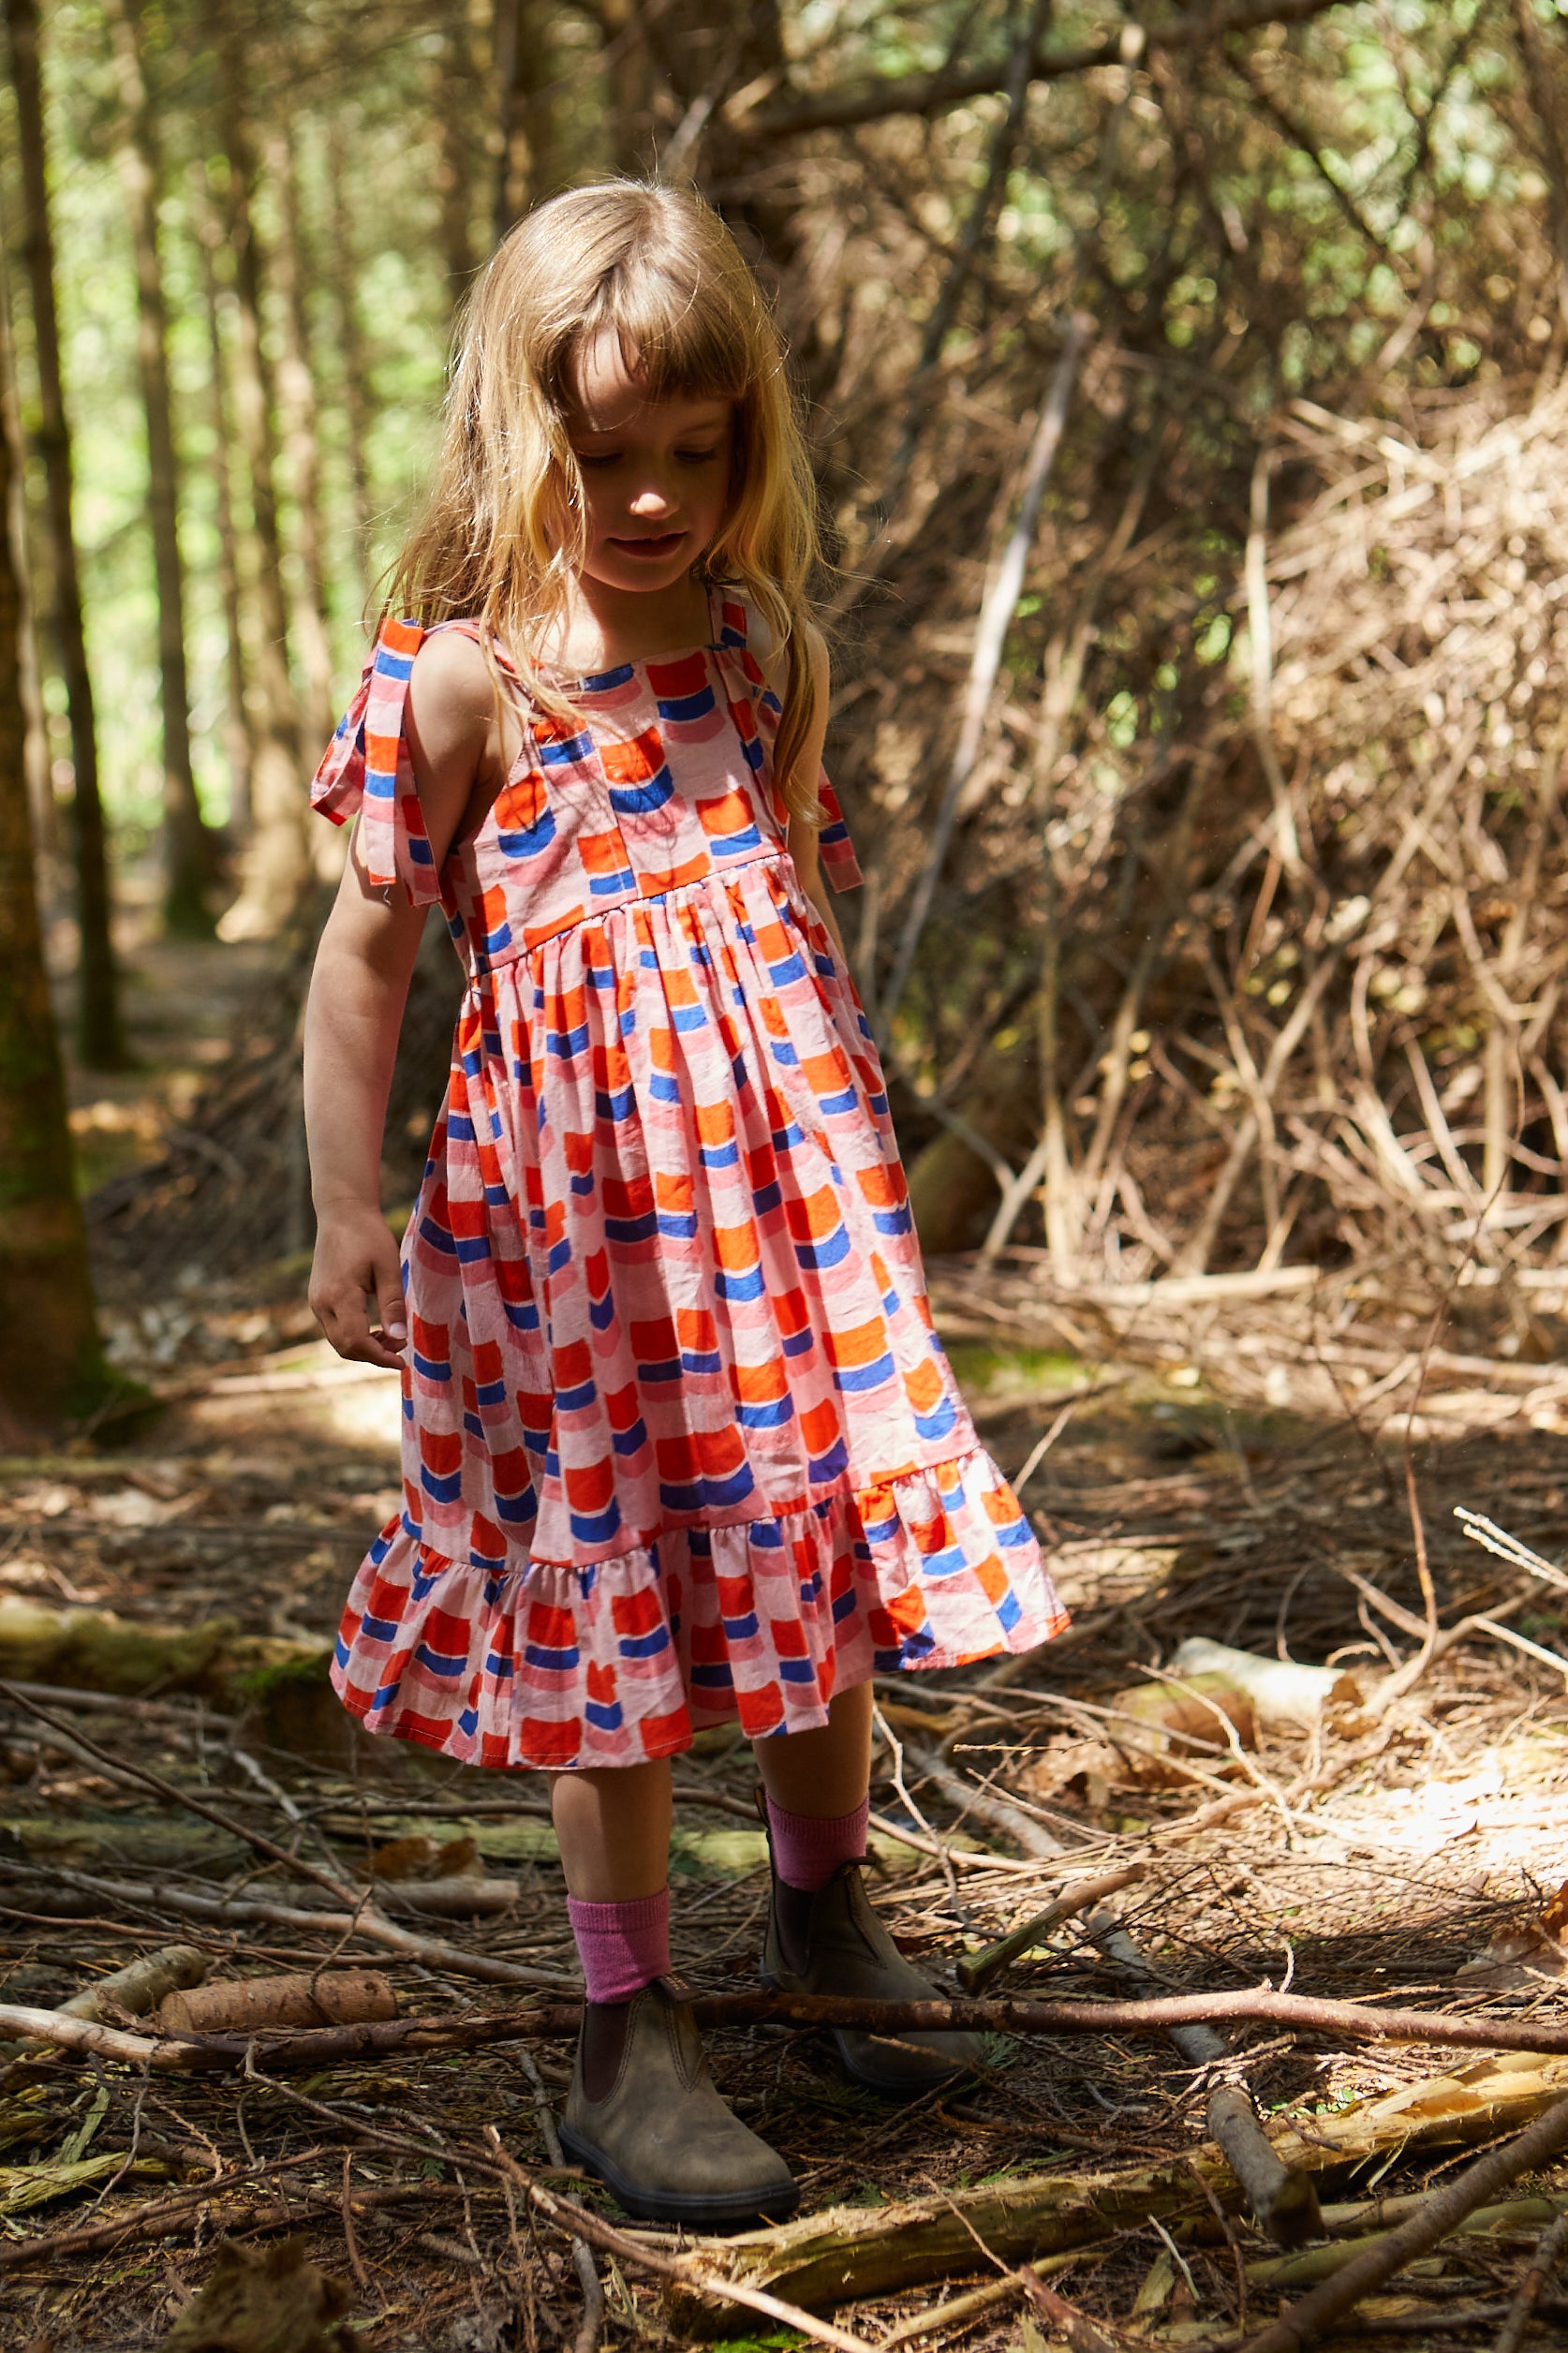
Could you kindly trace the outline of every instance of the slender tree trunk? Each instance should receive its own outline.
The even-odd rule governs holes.
[[[8,1341],[0,1351],[0,1419],[36,1424],[91,1410],[106,1390],[82,1219],[75,1190],[64,1077],[44,957],[35,879],[35,849],[26,771],[27,718],[22,691],[23,603],[10,530],[0,528],[0,935],[6,948],[6,985],[0,988],[0,1310]],[[0,406],[0,516],[9,511],[18,465],[7,417]]]
[[[436,112],[438,140],[439,237],[451,303],[457,304],[478,263],[474,234],[475,189],[474,158],[484,150],[476,133],[481,118],[482,100],[474,64],[472,37],[464,7],[450,7],[436,69]]]
[[[13,466],[0,525],[8,535],[13,567],[22,599],[22,621],[20,644],[21,685],[26,719],[26,774],[40,881],[46,902],[58,893],[56,875],[63,855],[58,813],[52,782],[48,733],[39,677],[29,555],[28,513],[22,467]],[[13,450],[22,447],[13,354],[9,336],[10,289],[0,254],[0,431],[9,436]]]
[[[261,259],[252,215],[254,170],[242,96],[246,63],[237,22],[214,7],[211,26],[219,67],[219,131],[227,168],[214,192],[222,209],[227,243],[233,259],[236,332],[233,357],[233,392],[239,439],[247,462],[259,568],[256,584],[260,624],[256,668],[260,710],[253,771],[250,834],[243,848],[241,895],[219,925],[225,939],[271,937],[286,919],[312,871],[306,845],[299,713],[288,664],[288,628],[275,485],[275,409],[272,375],[261,334]]]
[[[518,116],[520,112],[519,65],[523,42],[523,0],[496,0],[492,44],[492,66],[496,112],[496,154],[492,230],[494,244],[500,244],[521,211],[518,160]]]
[[[298,156],[292,136],[287,127],[267,140],[264,159],[279,198],[279,230],[273,256],[273,276],[281,299],[284,333],[278,377],[278,413],[294,504],[299,570],[292,607],[293,636],[305,683],[303,718],[307,742],[324,747],[334,724],[321,492],[317,391],[312,366],[298,195]]]
[[[113,0],[108,8],[125,122],[118,158],[129,211],[135,248],[139,307],[138,358],[147,424],[149,465],[148,510],[155,569],[164,765],[163,791],[166,925],[176,934],[202,937],[213,929],[207,894],[217,878],[217,846],[203,821],[193,774],[185,629],[185,577],[179,540],[179,482],[168,357],[168,319],[158,241],[158,200],[163,175],[155,123],[149,98],[141,52],[140,0]]]
[[[43,102],[35,0],[5,0],[16,97],[24,210],[23,245],[33,306],[39,401],[37,444],[44,465],[53,570],[54,620],[67,698],[74,772],[74,806],[81,939],[78,1007],[79,1049],[86,1065],[99,1070],[122,1067],[127,1062],[111,934],[111,912],[91,680],[86,657],[81,589],[73,528],[72,451],[63,393],[49,200]]]
[[[327,159],[330,216],[330,274],[341,350],[343,396],[348,430],[348,452],[362,593],[367,582],[374,528],[368,465],[368,448],[372,413],[367,357],[359,311],[356,229],[348,199],[348,138],[340,122],[334,120],[328,132]]]
[[[249,709],[239,554],[239,532],[234,507],[232,437],[214,247],[223,230],[203,189],[197,203],[197,230],[209,335],[211,414],[214,442],[213,475],[219,585],[226,625],[227,710],[223,735],[229,776],[229,831],[234,843],[243,843],[249,831],[257,746]]]
[[[612,161],[615,170],[635,176],[652,170],[656,150],[656,121],[653,65],[642,20],[642,0],[604,0],[597,14],[601,30],[605,104],[611,141]]]
[[[554,35],[552,0],[496,0],[493,46],[496,103],[499,131],[493,231],[497,244],[529,204],[550,195],[569,173],[564,143],[558,133],[559,96],[555,86],[560,71],[560,52]]]

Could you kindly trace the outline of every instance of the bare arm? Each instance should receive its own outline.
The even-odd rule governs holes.
[[[309,1292],[311,1308],[336,1353],[352,1360],[395,1369],[407,1339],[397,1244],[379,1209],[380,1157],[386,1108],[407,993],[427,911],[393,891],[385,898],[370,885],[356,841],[318,950],[305,1017],[304,1108],[318,1232]],[[409,695],[408,737],[427,834],[438,867],[493,756],[494,708],[488,672],[473,642],[455,635],[433,640],[416,657]]]

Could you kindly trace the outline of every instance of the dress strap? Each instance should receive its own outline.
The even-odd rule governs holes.
[[[358,817],[360,850],[369,881],[377,889],[403,888],[410,903],[421,906],[440,900],[440,885],[419,799],[407,736],[407,703],[414,659],[427,632],[417,621],[389,617],[382,624],[363,668],[360,688],[316,773],[309,794],[312,807],[339,826]]]
[[[836,894],[862,886],[864,878],[843,812],[835,789],[823,768],[819,774],[817,788],[819,801],[824,813],[818,838],[820,861]]]
[[[748,641],[748,608],[738,593],[710,588],[710,602],[717,604],[718,621],[714,639],[719,659],[734,660],[745,678],[756,714],[759,730],[771,753],[781,715],[781,704],[767,682]],[[817,777],[817,796],[823,814],[818,836],[819,855],[822,868],[837,894],[861,886],[864,879],[838,798],[824,767]],[[787,828],[787,813],[772,782],[770,756],[769,788],[781,835]]]

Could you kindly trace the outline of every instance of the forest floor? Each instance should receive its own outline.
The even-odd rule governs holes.
[[[984,1440],[1024,1491],[1076,1623],[1025,1666],[880,1679],[872,1884],[897,1937],[949,1994],[955,1965],[1078,1882],[1134,1872],[1116,1906],[1161,1990],[1255,1988],[1561,2024],[1564,1957],[1546,1902],[1566,1872],[1568,1594],[1469,1543],[1453,1507],[1485,1513],[1555,1565],[1564,1544],[1568,1440],[1550,1365],[1558,1301],[1512,1351],[1413,1320],[1390,1272],[1323,1294],[1196,1291],[1181,1310],[1048,1297],[1036,1266],[937,1268],[936,1305]],[[387,1975],[403,2018],[470,2019],[509,2004],[570,1999],[576,1981],[556,1851],[537,1782],[501,1782],[355,1731],[327,1692],[318,1661],[368,1536],[397,1504],[396,1381],[337,1363],[309,1334],[297,1260],[219,1284],[181,1269],[109,1270],[116,1352],[164,1400],[144,1421],[0,1467],[0,2002],[51,2010],[140,1956],[181,1945],[220,1981],[354,1963]],[[180,2331],[223,2241],[259,2250],[289,2235],[343,2295],[310,2281],[319,2316],[278,2347],[474,2348],[691,2340],[697,2322],[624,2247],[680,2256],[675,2241],[627,2229],[609,2197],[555,2161],[539,2109],[566,2085],[570,2046],[558,2030],[483,2045],[330,2057],[303,2071],[258,2044],[239,2073],[167,2073],[69,2050],[15,2055],[0,2074],[0,2346],[37,2353],[253,2340]],[[839,2079],[825,2037],[758,2027],[709,2035],[717,2077],[745,2119],[783,2152],[836,2243],[879,2241],[836,2304],[811,2285],[798,2223],[766,2244],[707,2245],[864,2344],[998,2346],[1043,2342],[1009,2263],[1056,2246],[1080,2346],[1214,2343],[1260,2325],[1289,2287],[1230,2188],[1215,2202],[1183,2168],[1205,2141],[1203,2071],[1148,2035],[992,2034],[984,2076],[961,2092],[896,2110]],[[1568,2064],[1252,2028],[1245,2073],[1261,2110],[1319,2172],[1331,2231],[1371,2227],[1368,2201],[1444,2183],[1506,2124],[1568,2083]],[[767,1880],[746,1746],[711,1733],[676,1764],[674,1959],[704,1993],[754,1987]],[[1114,1711],[1191,1636],[1352,1671],[1313,1726],[1152,1745]],[[1354,2344],[1490,2343],[1567,2170],[1546,2170],[1492,2232],[1452,2241],[1339,2326]],[[170,1007],[198,1004],[213,1039],[265,969],[229,951],[181,951],[141,967],[147,1066],[139,1080],[76,1093],[78,1133],[152,1144],[183,1116],[178,1071],[200,1065]],[[1041,1937],[993,1992],[1117,2000],[1137,1990],[1072,1916]],[[584,2308],[584,2265],[496,2165],[490,2125],[526,2173],[622,2227],[622,2251],[599,2257],[602,2315]],[[708,2324],[735,2346],[795,2341],[732,2305]],[[1411,1494],[1430,1558],[1436,1627],[1466,1631],[1427,1645]],[[1086,2183],[1105,2222],[1064,2238],[1050,2221]],[[1153,2170],[1164,2188],[1131,2215],[1109,2193]],[[375,1887],[383,1936],[331,1889]],[[1527,2342],[1562,2341],[1549,2295]],[[920,2317],[986,2286],[977,2308]],[[111,2001],[107,2024],[151,2031]]]

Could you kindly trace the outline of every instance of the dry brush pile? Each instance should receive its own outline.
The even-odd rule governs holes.
[[[1200,554],[1191,504],[1204,468],[1156,407],[1117,531],[1046,528],[1034,576],[1040,618],[1015,621],[1010,659],[924,960],[895,1028],[911,1125],[961,1116],[990,1147],[986,1171],[951,1125],[913,1177],[934,1240],[1045,1245],[1058,1283],[1302,1262],[1339,1266],[1398,1253],[1417,1293],[1465,1278],[1514,1290],[1557,1280],[1565,1117],[1561,986],[1563,890],[1561,661],[1568,539],[1560,449],[1568,405],[1548,384],[1526,406],[1475,396],[1355,422],[1295,402],[1260,435],[1249,529],[1218,554]],[[902,814],[911,796],[898,722],[869,736],[865,796]],[[885,863],[905,879],[919,870],[919,828],[896,830]],[[1033,1181],[998,1219],[997,1158]],[[1183,636],[1213,658],[1205,679],[1178,667]]]

